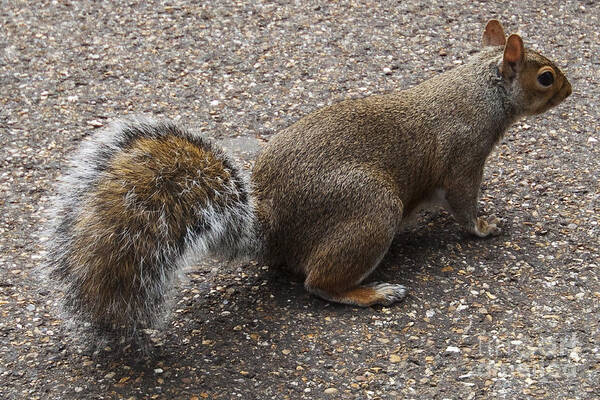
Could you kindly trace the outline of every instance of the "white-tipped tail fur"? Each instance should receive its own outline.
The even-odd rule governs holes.
[[[192,259],[210,253],[229,258],[236,258],[255,254],[258,249],[254,208],[249,186],[236,165],[219,149],[206,140],[176,126],[172,122],[138,118],[119,121],[85,139],[59,183],[48,238],[48,259],[46,266],[49,276],[61,286],[64,292],[64,308],[78,320],[88,322],[100,331],[123,330],[132,332],[139,328],[154,327],[164,312],[165,301],[178,270]]]

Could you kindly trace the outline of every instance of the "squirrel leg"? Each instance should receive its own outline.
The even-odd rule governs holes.
[[[480,184],[482,178],[483,168],[480,173],[473,177],[464,178],[453,181],[451,185],[447,187],[446,198],[451,211],[460,225],[467,231],[481,238],[499,235],[502,231],[497,225],[499,221],[494,215],[487,219],[482,217],[477,217],[477,204]]]
[[[307,276],[305,282],[305,287],[309,292],[329,301],[366,307],[376,304],[388,305],[400,300],[405,296],[406,288],[402,285],[386,283],[372,283],[365,285],[359,285],[377,266],[388,250],[395,233],[395,223],[393,219],[376,221],[378,217],[366,216],[359,220],[341,224],[334,233],[329,232],[327,239],[321,242],[318,248],[307,261],[305,269]]]
[[[367,307],[378,304],[383,305],[389,305],[401,300],[406,294],[406,287],[402,285],[386,283],[375,282],[367,285],[359,285],[354,288],[339,294],[326,293],[322,291],[313,289],[309,289],[310,292],[326,300],[338,303],[354,305],[362,307]]]

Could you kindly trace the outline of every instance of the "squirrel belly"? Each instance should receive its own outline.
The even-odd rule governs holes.
[[[189,133],[170,122],[159,122],[148,118],[117,122],[85,141],[71,163],[70,169],[59,186],[47,264],[50,276],[64,288],[64,307],[71,315],[98,328],[134,330],[156,325],[163,313],[164,303],[179,267],[192,257],[204,254],[211,254],[231,258],[253,255],[257,247],[253,206],[247,183],[238,169],[223,152],[204,139]]]

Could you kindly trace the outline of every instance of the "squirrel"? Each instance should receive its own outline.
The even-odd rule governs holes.
[[[476,216],[478,196],[486,159],[510,125],[522,117],[539,114],[561,103],[572,91],[570,83],[556,65],[539,53],[525,48],[519,35],[506,36],[498,20],[490,20],[484,29],[481,51],[459,66],[406,90],[344,101],[316,110],[274,136],[260,153],[248,181],[234,161],[207,140],[170,122],[150,119],[120,120],[84,141],[59,185],[47,262],[50,277],[64,287],[64,306],[79,318],[97,328],[122,326],[132,329],[155,326],[164,312],[165,300],[179,269],[193,257],[212,254],[228,258],[250,257],[269,265],[284,267],[303,276],[306,290],[329,301],[365,307],[377,304],[388,305],[405,297],[406,287],[389,283],[361,283],[379,264],[401,226],[425,203],[434,203],[448,209],[466,231],[483,238],[501,233],[496,220]]]

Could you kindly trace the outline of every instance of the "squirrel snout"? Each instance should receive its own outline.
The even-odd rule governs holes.
[[[565,99],[571,95],[572,93],[572,89],[571,85],[569,81],[565,80],[564,86],[563,89],[565,91],[565,95],[564,97]]]
[[[558,105],[559,104],[572,94],[572,88],[570,82],[565,78],[564,82],[560,90],[554,97],[554,102],[553,100],[554,105]]]
[[[546,106],[537,112],[538,113],[544,112],[548,109],[556,106],[563,102],[564,100],[572,94],[572,87],[569,81],[565,78],[563,83],[559,90],[552,97],[548,102]]]

